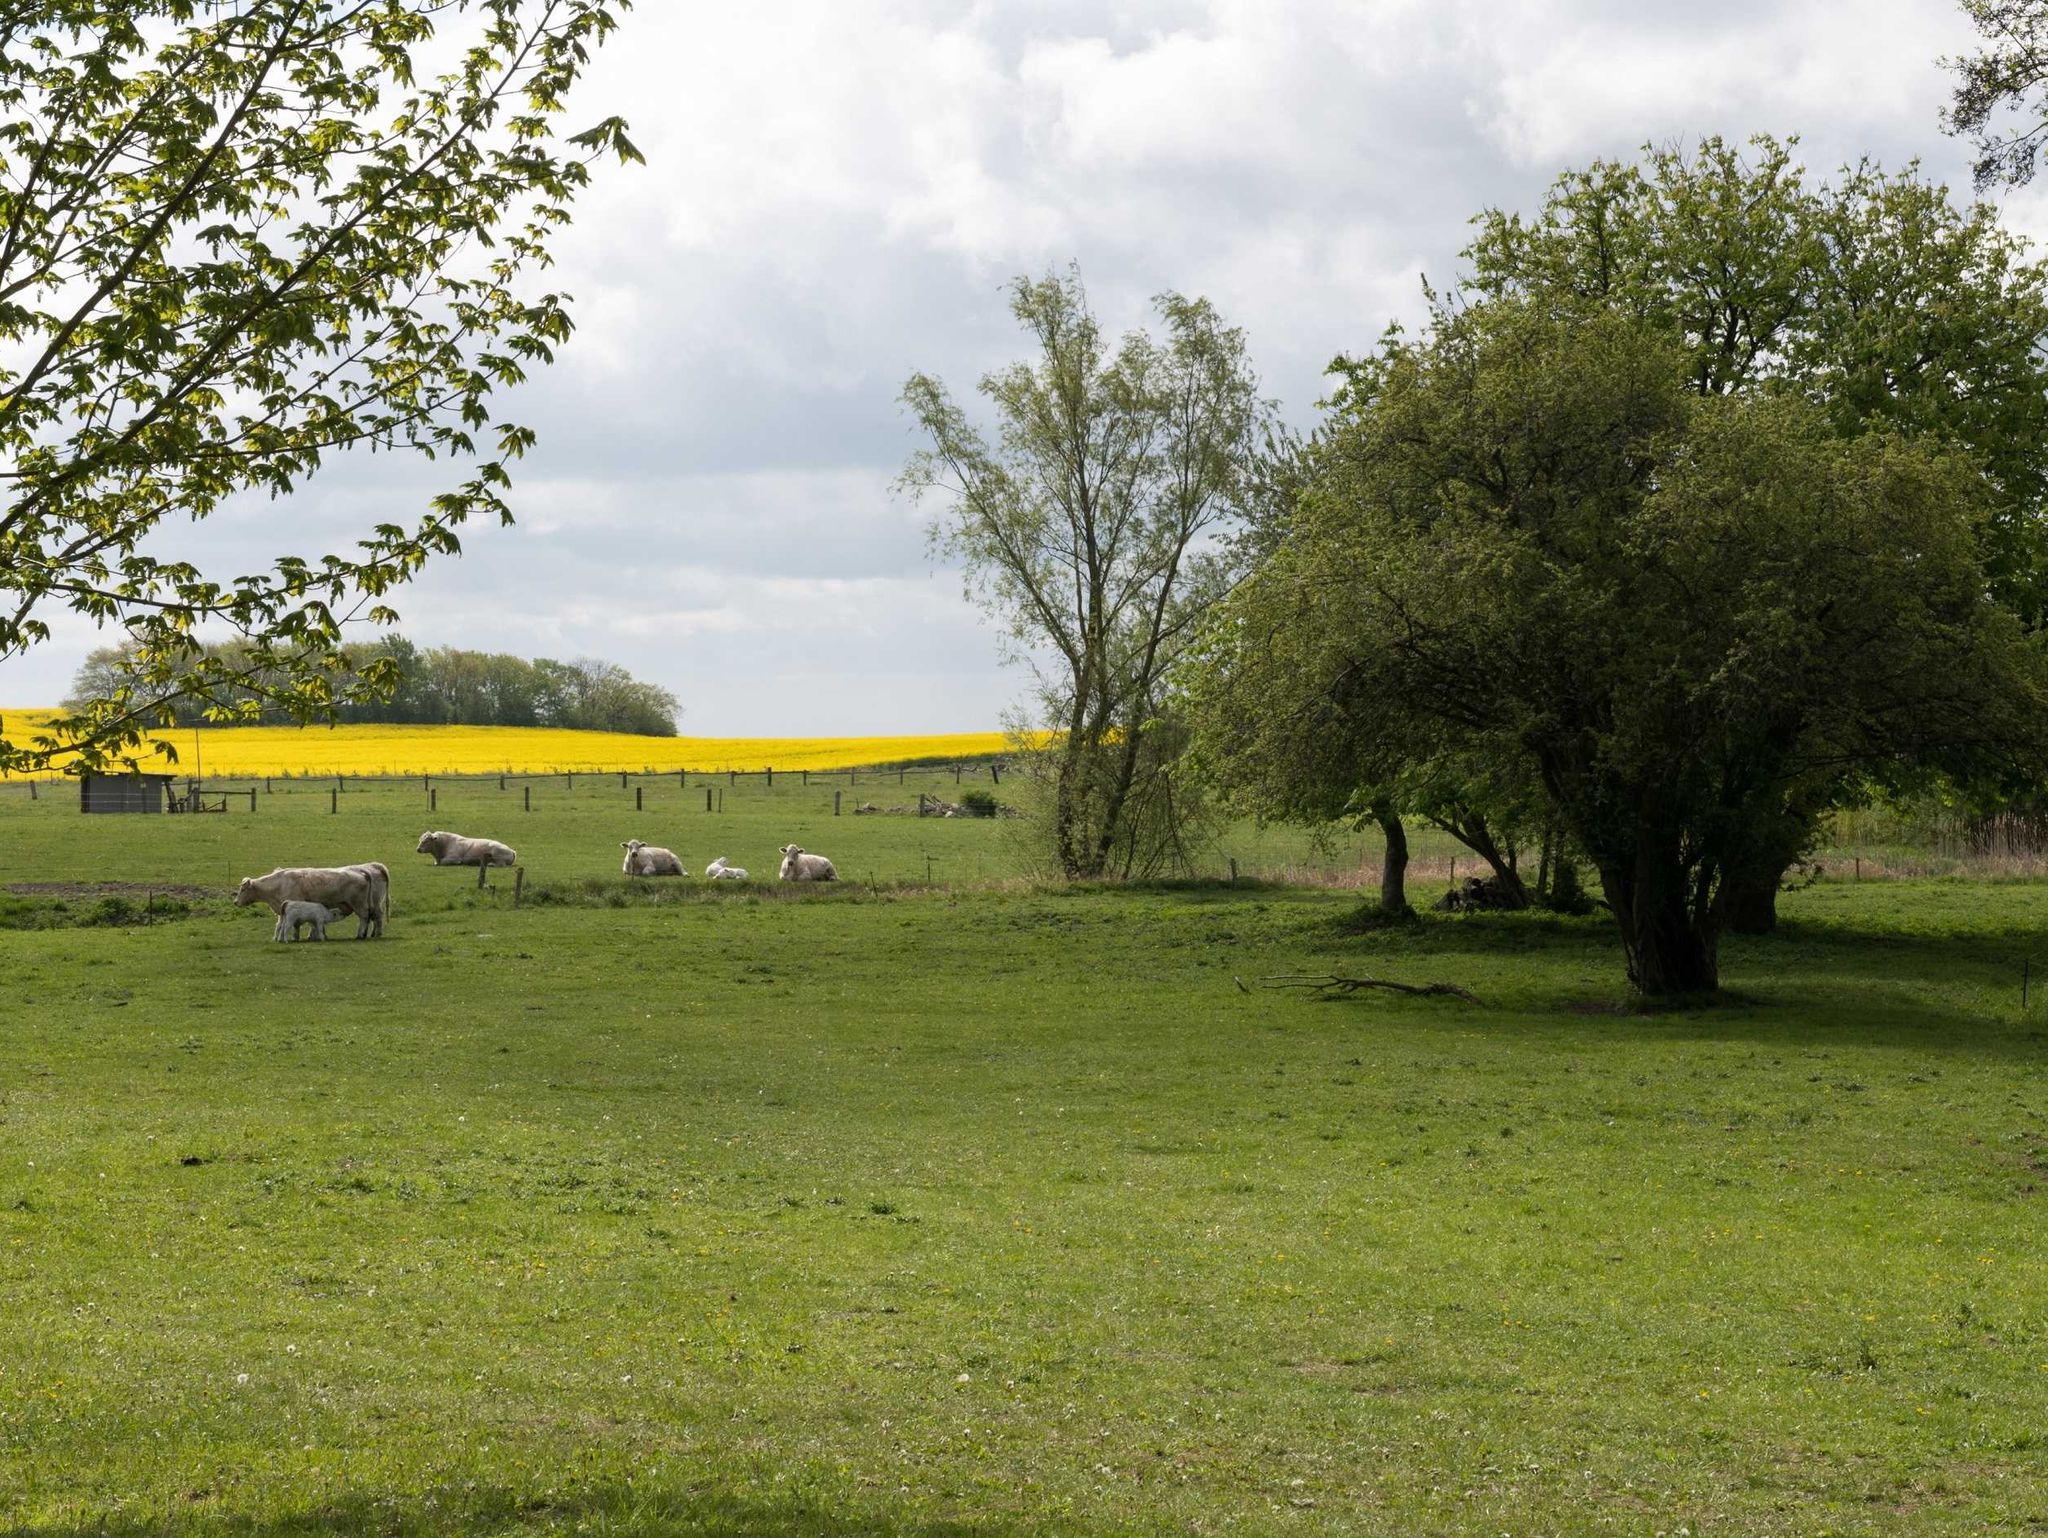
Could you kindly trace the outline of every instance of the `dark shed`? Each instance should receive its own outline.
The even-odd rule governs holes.
[[[84,774],[80,779],[82,813],[164,812],[167,789],[173,778],[170,774],[137,774],[120,775]]]

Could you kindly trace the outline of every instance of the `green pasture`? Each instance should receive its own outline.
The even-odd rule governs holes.
[[[673,848],[694,873],[721,855],[759,880],[773,880],[781,846],[793,842],[833,858],[844,881],[962,885],[1024,875],[1033,859],[1023,820],[915,816],[921,791],[955,804],[976,789],[1011,805],[1024,791],[1011,776],[992,786],[985,769],[914,768],[775,775],[772,787],[759,775],[606,775],[482,777],[209,781],[209,800],[226,800],[228,811],[203,815],[81,815],[74,783],[44,783],[32,801],[25,781],[0,784],[0,883],[91,881],[218,887],[281,866],[384,861],[394,872],[394,903],[421,897],[437,902],[475,873],[437,869],[415,850],[420,832],[431,828],[502,840],[516,848],[529,883],[573,881],[618,874],[625,839]],[[1244,876],[1377,883],[1378,835],[1344,831],[1318,840],[1298,829],[1232,824],[1199,848],[1204,871],[1224,876],[1235,858]],[[1417,831],[1418,869],[1443,875],[1457,847],[1442,835]]]
[[[633,816],[613,781],[515,811],[495,791],[345,793],[339,815],[308,785],[223,817],[82,817],[54,802],[0,801],[0,883],[157,879],[210,887],[279,862],[382,857],[395,868],[392,935],[381,943],[271,944],[267,918],[204,899],[172,922],[0,930],[0,1522],[9,1534],[706,1533],[729,1535],[1288,1534],[1987,1534],[2048,1529],[2048,1012],[2020,1005],[2021,970],[2048,926],[2048,889],[2027,883],[1827,883],[1787,897],[1784,934],[1728,947],[1725,1008],[1650,1015],[1625,1008],[1617,948],[1602,921],[1487,914],[1360,933],[1352,893],[1263,886],[1069,890],[972,878],[1006,870],[1005,823],[833,817],[816,785]],[[881,888],[713,890],[617,880],[616,842],[633,835],[764,866],[780,841],[821,848]],[[520,908],[408,853],[428,822],[517,843],[539,901]],[[1258,986],[1272,974],[1336,972],[1463,984],[1484,1004],[1365,994],[1333,1003]]]

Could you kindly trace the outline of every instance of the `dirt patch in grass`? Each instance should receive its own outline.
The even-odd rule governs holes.
[[[13,882],[0,889],[11,895],[25,897],[94,897],[112,895],[149,897],[206,898],[222,895],[216,888],[184,884],[156,884],[121,882]]]

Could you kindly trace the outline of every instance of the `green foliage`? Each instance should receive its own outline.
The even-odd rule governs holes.
[[[1688,388],[1706,395],[1786,393],[1816,402],[1838,433],[1893,432],[1966,446],[1986,470],[1989,516],[1979,525],[1979,552],[1998,595],[2033,626],[2048,616],[2048,413],[2048,274],[1988,204],[1959,208],[1913,165],[1892,173],[1867,161],[1845,169],[1834,182],[1815,182],[1792,158],[1792,146],[1761,136],[1743,149],[1711,136],[1693,149],[1650,151],[1638,165],[1604,160],[1561,176],[1534,217],[1488,209],[1467,255],[1471,295],[1520,298],[1559,314],[1605,309],[1665,335],[1683,351]]]
[[[960,804],[973,816],[987,818],[997,816],[999,805],[993,793],[985,790],[975,789],[966,791],[960,798]]]
[[[116,4],[0,5],[0,564],[0,659],[45,641],[59,608],[120,629],[141,665],[138,682],[75,713],[53,736],[88,762],[122,753],[178,695],[209,702],[224,719],[254,713],[246,688],[261,671],[271,703],[297,718],[321,717],[352,692],[389,688],[394,673],[380,660],[336,695],[343,622],[390,622],[389,595],[476,515],[509,519],[507,464],[533,442],[530,430],[492,418],[490,396],[549,361],[571,330],[565,296],[532,285],[596,157],[638,158],[617,118],[563,137],[566,96],[627,0],[397,0],[220,6],[195,0]],[[356,449],[475,462],[412,523],[382,522],[345,554],[281,557],[270,571],[225,575],[150,552],[147,536],[170,520],[206,517],[237,495],[289,496],[332,456]],[[200,626],[233,631],[248,642],[241,673],[199,650]],[[58,743],[0,741],[0,768],[47,762]],[[421,80],[415,70],[438,58],[446,71]]]

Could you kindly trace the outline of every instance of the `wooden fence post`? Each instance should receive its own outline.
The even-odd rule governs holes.
[[[519,908],[523,887],[523,879],[524,869],[521,865],[514,867],[515,873],[513,895],[513,908]]]
[[[523,796],[523,811],[531,812],[531,789],[530,785],[522,786]]]
[[[765,769],[766,782],[766,786],[772,789],[774,772],[772,766]]]
[[[718,811],[721,815],[723,811],[723,799],[724,793],[722,787],[717,794],[718,797],[717,806]]]
[[[506,777],[502,772],[498,777],[498,787],[501,792],[506,788]]]
[[[843,793],[842,791],[835,789],[834,798],[834,817],[841,815],[841,800]]]
[[[643,810],[643,787],[634,787],[636,813]]]
[[[628,777],[625,772],[621,772],[620,777],[621,790],[627,788],[627,783]]]
[[[713,809],[713,791],[711,787],[707,785],[704,789],[705,799],[705,812],[710,813]]]
[[[485,887],[487,872],[489,867],[485,864],[480,863],[478,867],[478,876],[477,885],[479,889]]]
[[[437,811],[437,803],[438,791],[434,788],[428,789],[429,803],[429,813]]]
[[[339,789],[330,790],[330,814],[338,812],[338,799]]]

